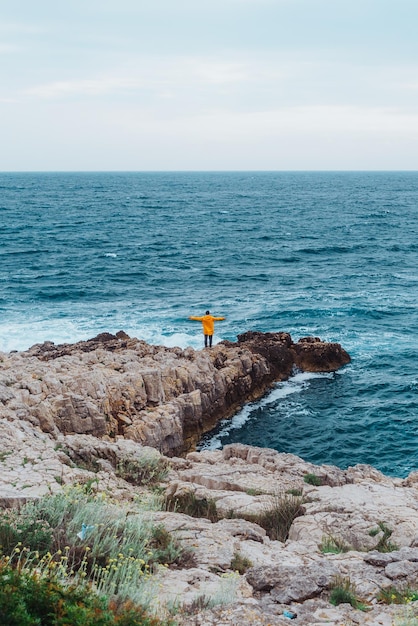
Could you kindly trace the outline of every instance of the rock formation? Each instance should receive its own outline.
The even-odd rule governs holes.
[[[0,383],[0,417],[24,419],[51,435],[77,433],[91,434],[97,437],[124,437],[158,449],[165,454],[177,454],[192,450],[202,435],[212,429],[219,419],[230,416],[247,401],[259,397],[276,381],[287,378],[295,367],[310,371],[332,371],[349,362],[349,357],[339,344],[326,343],[314,338],[302,339],[295,344],[287,333],[247,333],[238,337],[238,343],[223,342],[209,350],[170,348],[149,345],[120,332],[116,335],[104,333],[89,341],[55,346],[51,341],[35,345],[26,352],[1,354]]]
[[[196,440],[220,418],[233,413],[241,404],[266,392],[270,385],[289,376],[295,366],[309,371],[332,371],[350,360],[340,346],[311,338],[294,343],[286,333],[269,334],[249,333],[240,336],[237,343],[224,342],[209,350],[154,347],[120,333],[116,336],[106,334],[78,344],[57,346],[48,342],[21,353],[1,354],[0,372],[0,506],[16,506],[29,499],[60,491],[66,485],[94,482],[95,488],[125,503],[134,499],[146,489],[123,478],[118,470],[122,461],[162,456],[159,450],[168,453],[169,475],[159,487],[165,492],[169,510],[152,513],[155,523],[162,524],[194,557],[186,568],[162,568],[155,573],[161,584],[158,601],[165,604],[181,597],[183,606],[196,607],[197,599],[228,591],[228,604],[182,614],[178,619],[182,626],[286,625],[293,613],[297,625],[393,626],[404,623],[407,608],[379,603],[380,591],[418,589],[418,472],[405,479],[390,479],[371,467],[360,465],[343,470],[333,466],[314,466],[293,455],[236,444],[211,452],[192,452]],[[345,604],[334,606],[329,603],[332,588],[337,580],[349,580],[366,612]],[[264,518],[281,507],[288,512],[279,534],[272,535]],[[411,603],[408,615],[418,613]]]
[[[171,471],[163,484],[169,502],[175,502],[174,512],[163,511],[152,513],[155,524],[162,524],[194,557],[186,567],[172,569],[162,568],[155,574],[160,582],[159,602],[169,604],[179,600],[186,610],[178,625],[268,626],[288,624],[285,611],[298,615],[295,623],[303,626],[327,624],[333,626],[394,626],[406,610],[403,606],[379,604],[380,590],[416,590],[418,586],[418,472],[405,479],[391,479],[369,466],[357,466],[342,470],[333,466],[314,466],[293,455],[233,443],[220,451],[192,452],[186,456],[167,459]],[[157,451],[123,438],[113,441],[99,440],[90,435],[58,435],[56,441],[29,424],[17,431],[10,424],[0,423],[0,485],[1,505],[10,506],[45,493],[57,492],[66,485],[95,481],[95,487],[126,503],[145,490],[122,479],[116,470],[122,458],[140,459],[144,455],[160,455]],[[287,501],[299,500],[300,506],[281,539],[272,539],[261,521],[263,513]],[[361,611],[347,604],[332,606],[329,600],[333,585],[338,579],[349,581],[367,611]],[[192,611],[200,597],[217,597],[221,589],[229,604],[187,615],[187,606]],[[182,502],[201,503],[200,517],[195,517],[191,506],[184,508]],[[244,570],[230,579],[238,561],[245,564]],[[310,485],[304,478],[316,475],[321,485]],[[207,516],[203,507],[212,503],[211,515]]]

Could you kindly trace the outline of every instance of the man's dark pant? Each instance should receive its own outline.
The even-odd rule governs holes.
[[[212,347],[212,340],[213,336],[211,335],[206,335],[205,333],[204,338],[205,347],[208,347],[208,343],[209,343],[209,347]]]

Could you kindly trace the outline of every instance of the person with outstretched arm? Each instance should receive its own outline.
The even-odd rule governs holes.
[[[202,322],[203,331],[204,337],[204,341],[205,347],[212,347],[212,341],[214,333],[214,321],[221,321],[226,319],[222,316],[216,317],[211,315],[209,310],[207,310],[205,315],[200,317],[196,316],[190,316],[189,319]]]

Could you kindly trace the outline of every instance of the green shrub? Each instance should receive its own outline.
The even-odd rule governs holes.
[[[0,511],[0,552],[7,555],[11,553],[16,546],[24,545],[34,551],[38,551],[43,554],[52,548],[53,540],[53,529],[47,520],[39,519],[30,505],[26,505],[20,512],[15,509]]]
[[[115,602],[111,603],[105,598],[97,596],[87,585],[72,585],[64,586],[52,576],[45,577],[34,571],[30,572],[14,568],[3,559],[0,563],[0,623],[9,626],[74,626],[154,626],[163,624],[157,619],[150,616],[141,608],[130,603],[118,606]]]
[[[313,473],[306,473],[303,478],[305,483],[315,486],[320,486],[324,483],[321,477]]]
[[[330,603],[336,606],[340,604],[345,603],[350,604],[353,608],[357,608],[357,600],[353,592],[347,588],[340,586],[336,586],[338,587],[333,588],[330,595]]]
[[[378,602],[385,604],[407,604],[418,600],[418,592],[410,589],[406,588],[402,590],[397,589],[392,586],[385,589],[381,589],[378,594],[377,597]]]
[[[152,527],[152,537],[149,543],[149,548],[153,550],[152,559],[154,563],[169,564],[177,563],[182,561],[184,549],[162,525],[158,525]]]
[[[383,553],[391,552],[397,550],[398,550],[398,546],[390,541],[389,540],[393,532],[386,524],[387,523],[380,521],[382,522],[378,522],[378,528],[373,529],[369,531],[369,535],[373,537],[378,535],[381,531],[383,533],[375,547],[373,549]]]
[[[238,552],[236,552],[231,562],[230,566],[232,570],[237,572],[242,575],[253,565],[251,561],[247,558],[242,555]]]
[[[140,604],[150,584],[150,572],[155,564],[186,563],[189,559],[180,545],[162,526],[155,525],[149,512],[155,508],[155,498],[131,503],[129,510],[118,504],[108,503],[102,494],[86,493],[83,487],[77,486],[55,495],[47,496],[26,505],[19,511],[9,512],[3,531],[4,540],[2,553],[9,556],[12,562],[28,569],[34,568],[47,574],[51,572],[59,573],[61,581],[67,583],[75,579],[90,581],[103,593],[110,596],[116,595],[119,601],[130,600]],[[40,538],[45,530],[48,543],[42,543]],[[27,543],[32,531],[36,540]]]

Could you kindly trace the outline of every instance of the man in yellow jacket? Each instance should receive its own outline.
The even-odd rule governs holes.
[[[212,347],[212,342],[214,331],[214,321],[220,321],[225,320],[225,317],[216,317],[211,315],[209,310],[207,310],[205,315],[200,317],[194,316],[190,316],[189,319],[198,321],[202,322],[204,337],[205,348],[209,342],[209,347]]]

